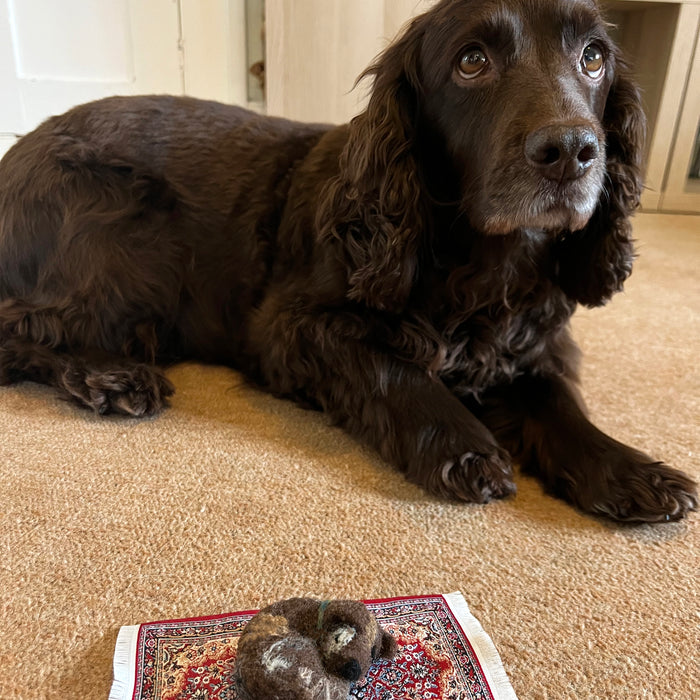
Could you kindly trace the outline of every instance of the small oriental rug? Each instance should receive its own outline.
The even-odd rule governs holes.
[[[367,676],[352,686],[350,697],[359,700],[517,700],[493,643],[473,616],[460,592],[446,595],[437,595],[364,601],[384,627],[397,639],[399,651],[394,661],[381,661],[372,666]],[[247,611],[211,617],[155,622],[121,628],[116,645],[114,661],[114,679],[109,700],[236,700],[233,673],[238,637],[256,611]]]

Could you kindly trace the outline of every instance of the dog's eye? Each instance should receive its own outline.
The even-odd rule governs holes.
[[[581,67],[584,73],[591,78],[596,79],[602,75],[605,65],[605,60],[602,48],[596,43],[591,43],[584,49],[581,60]]]
[[[484,51],[477,47],[468,47],[462,54],[459,61],[459,71],[462,77],[469,79],[474,78],[482,73],[488,65],[489,61]]]

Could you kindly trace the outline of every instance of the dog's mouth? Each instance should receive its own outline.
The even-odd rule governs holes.
[[[556,234],[566,230],[577,231],[585,228],[595,211],[602,189],[602,178],[592,177],[562,186],[551,183],[541,183],[534,192],[529,188],[514,188],[500,196],[490,196],[478,226],[484,233],[492,235],[504,235],[521,229],[539,230]]]
[[[548,232],[559,233],[566,230],[575,232],[584,228],[594,213],[595,207],[582,209],[568,207],[564,205],[559,205],[533,213],[527,212],[520,215],[509,216],[499,213],[494,214],[485,218],[482,228],[485,234],[496,235],[504,235],[520,229],[533,229]]]

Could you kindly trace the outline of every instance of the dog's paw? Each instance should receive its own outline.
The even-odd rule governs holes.
[[[427,486],[428,490],[439,496],[461,501],[475,503],[486,503],[495,498],[502,498],[515,493],[516,487],[512,478],[513,474],[512,465],[509,454],[500,448],[495,448],[488,453],[466,452],[456,459],[449,460],[433,473],[430,482]]]
[[[71,399],[101,414],[115,413],[137,417],[143,417],[155,414],[168,405],[168,399],[174,392],[174,387],[159,368],[144,364],[135,364],[122,366],[99,368],[72,369],[63,375],[63,387]]]
[[[634,522],[660,522],[680,520],[698,507],[698,495],[697,484],[685,474],[660,462],[647,462],[637,461],[617,468],[605,484],[605,491],[591,501],[589,511],[604,515],[619,521]]]

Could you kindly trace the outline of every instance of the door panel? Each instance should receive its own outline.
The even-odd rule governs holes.
[[[53,0],[7,0],[12,31],[16,70],[20,79],[37,81],[130,83],[134,77],[130,45],[130,23],[127,3],[117,0],[88,3],[77,0],[61,0],[60,4]],[[70,31],[66,31],[67,19],[70,23]]]
[[[179,7],[177,0],[60,0],[0,0],[0,134],[25,133],[51,114],[59,113],[76,104],[112,94],[130,94],[152,92],[182,93],[183,87],[180,47]]]
[[[0,2],[0,133],[4,132],[8,134],[19,133],[23,130],[23,114],[19,91],[18,79],[16,74],[12,38],[7,7],[4,3]]]

